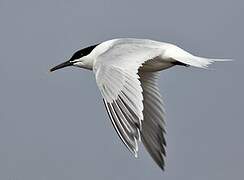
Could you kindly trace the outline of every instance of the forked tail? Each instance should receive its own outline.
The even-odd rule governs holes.
[[[234,61],[231,59],[216,59],[201,57],[195,56],[191,54],[177,46],[173,45],[167,49],[164,54],[164,57],[167,58],[171,58],[175,60],[185,64],[188,65],[200,68],[205,68],[205,69],[211,64],[215,62]]]
[[[187,63],[188,65],[196,67],[201,68],[207,69],[209,65],[215,62],[221,62],[234,61],[231,59],[214,59],[201,57],[193,56],[192,57],[188,59],[191,60]]]

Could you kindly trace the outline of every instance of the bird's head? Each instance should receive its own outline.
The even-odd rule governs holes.
[[[70,66],[75,66],[84,68],[88,69],[92,69],[92,65],[91,63],[92,59],[90,58],[88,58],[88,56],[91,52],[98,44],[95,45],[91,46],[90,46],[80,50],[74,53],[69,60],[58,65],[50,69],[50,72],[52,72],[59,69]]]

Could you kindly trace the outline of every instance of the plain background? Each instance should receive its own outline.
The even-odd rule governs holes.
[[[68,1],[46,0],[39,1],[29,0],[0,0],[0,180],[64,180],[91,179],[118,180],[131,179],[204,180],[208,179],[221,180],[227,180],[231,179],[240,180],[244,179],[244,121],[243,117],[244,97],[243,73],[244,11],[243,0],[206,0],[202,1],[190,0],[179,1],[173,0],[168,1],[128,0],[119,1],[111,0],[72,0]],[[160,86],[165,101],[167,114],[167,147],[166,172],[162,172],[151,159],[142,146],[140,146],[139,158],[135,159],[124,146],[116,134],[104,109],[101,96],[96,86],[93,74],[89,71],[76,68],[67,68],[51,74],[47,70],[54,65],[67,60],[76,50],[106,40],[119,37],[127,37],[146,38],[174,43],[195,54],[202,56],[221,58],[234,58],[234,62],[217,63],[208,70],[202,70],[194,68],[175,67],[161,73]]]

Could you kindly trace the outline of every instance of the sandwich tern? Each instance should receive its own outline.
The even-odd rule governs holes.
[[[212,63],[216,61],[228,61],[224,59],[214,59],[201,57],[193,55],[177,46],[172,44],[145,39],[122,38],[109,40],[96,45],[90,46],[75,52],[69,60],[50,69],[51,72],[65,67],[72,66],[88,69],[93,71],[95,75],[97,85],[102,95],[105,106],[110,119],[118,135],[127,148],[137,157],[138,147],[138,142],[142,141],[145,147],[151,156],[160,168],[164,171],[165,158],[166,154],[165,149],[166,144],[165,137],[165,113],[163,103],[158,84],[159,74],[160,71],[177,65],[184,66],[192,66],[200,68],[206,68]]]

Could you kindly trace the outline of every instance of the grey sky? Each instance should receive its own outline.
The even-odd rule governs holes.
[[[244,3],[240,0],[209,0],[201,1],[191,0],[179,1],[173,0],[167,1],[125,0],[121,1],[107,0],[74,0],[66,1],[0,0],[0,155],[0,180],[39,180],[114,179],[118,180],[131,179],[162,179],[173,180],[177,179],[198,180],[212,179],[217,180],[227,180],[231,179],[240,180],[244,179],[244,130],[243,109],[244,105],[243,62]],[[161,73],[160,87],[165,100],[167,115],[167,160],[165,174],[160,171],[141,145],[139,156],[137,160],[131,155],[120,141],[110,122],[102,103],[102,99],[98,90],[91,72],[74,68],[68,68],[52,74],[47,72],[50,67],[68,59],[77,49],[115,37],[127,37],[148,38],[161,41],[172,42],[197,55],[220,58],[232,58],[237,60],[230,63],[219,63],[213,66],[211,70],[201,70],[193,68],[175,67]]]

